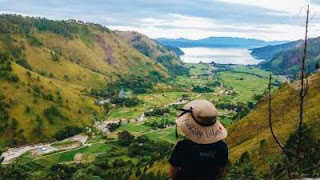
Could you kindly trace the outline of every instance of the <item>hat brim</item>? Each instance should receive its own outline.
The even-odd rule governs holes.
[[[199,144],[208,144],[217,142],[226,138],[227,136],[227,131],[223,125],[217,119],[216,123],[210,126],[202,126],[197,123],[192,117],[190,113],[188,113],[176,119],[176,121],[177,125],[181,128],[186,137],[190,139],[192,141]]]

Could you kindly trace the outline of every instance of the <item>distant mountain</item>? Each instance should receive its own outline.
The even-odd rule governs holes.
[[[116,31],[115,33],[120,37],[122,38],[129,44],[137,50],[141,52],[141,53],[158,62],[164,66],[170,73],[172,76],[188,74],[188,68],[185,67],[183,62],[180,60],[179,55],[180,55],[182,51],[178,48],[169,46],[165,46],[160,44],[147,36],[137,32],[129,31]]]
[[[267,60],[262,62],[261,61],[260,66],[264,69],[269,70],[277,74],[286,75],[290,76],[294,78],[299,74],[300,62],[303,55],[303,51],[304,47],[303,41],[300,40],[289,43],[277,46],[271,47],[265,47],[258,49],[253,49],[253,55],[261,57]],[[316,38],[312,38],[308,40],[307,58],[306,63],[308,72],[313,72],[318,68],[320,61],[320,37]],[[270,53],[268,56],[268,51]]]
[[[289,41],[266,41],[255,39],[240,38],[228,37],[210,37],[208,38],[196,40],[185,39],[183,38],[175,39],[159,38],[155,40],[164,45],[178,47],[226,47],[245,48],[253,48],[265,46],[270,45],[275,45],[282,44],[287,42]]]
[[[304,41],[302,40],[296,40],[298,41],[294,41],[283,44],[277,45],[270,45],[268,46],[251,49],[252,50],[251,55],[259,59],[268,60],[272,59],[273,57],[279,53],[293,48],[302,45]]]

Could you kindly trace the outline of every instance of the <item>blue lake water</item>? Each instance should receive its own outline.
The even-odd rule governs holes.
[[[224,64],[257,64],[262,61],[255,58],[250,54],[251,52],[250,50],[243,48],[221,48],[199,47],[189,47],[187,48],[179,48],[186,54],[181,56],[180,55],[181,60],[186,63],[198,63],[202,61],[203,62],[208,63],[213,61],[217,63]]]

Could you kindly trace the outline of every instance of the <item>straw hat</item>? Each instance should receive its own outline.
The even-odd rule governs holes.
[[[199,100],[194,100],[186,104],[181,110],[183,111],[181,115],[176,119],[177,126],[181,128],[186,137],[192,141],[199,144],[207,144],[214,143],[223,139],[227,137],[227,130],[223,126],[217,119],[218,115],[218,111],[210,101],[201,99]]]

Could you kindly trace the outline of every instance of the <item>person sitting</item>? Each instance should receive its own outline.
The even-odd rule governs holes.
[[[176,120],[176,136],[177,134],[177,126],[180,127],[187,140],[182,140],[177,143],[169,159],[170,166],[169,173],[169,180],[211,180],[222,179],[224,175],[226,165],[228,161],[228,149],[227,144],[223,141],[221,141],[227,137],[227,131],[217,119],[218,115],[218,112],[214,105],[208,100],[195,100],[188,103],[183,107],[181,115]]]

